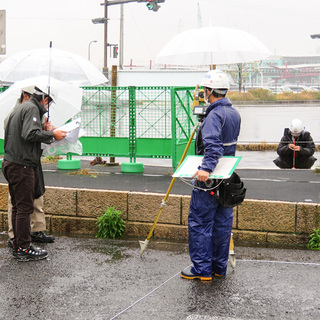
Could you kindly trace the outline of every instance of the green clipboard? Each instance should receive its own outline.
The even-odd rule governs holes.
[[[209,174],[209,179],[226,179],[230,177],[242,158],[241,156],[223,156],[219,161],[214,171]],[[174,171],[173,177],[178,177],[191,178],[198,169],[202,162],[203,156],[199,155],[188,155],[185,159],[175,172]]]

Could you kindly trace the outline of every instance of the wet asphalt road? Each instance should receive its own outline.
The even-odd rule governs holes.
[[[43,164],[44,173],[46,186],[69,187],[110,190],[119,190],[143,192],[147,192],[166,193],[172,179],[173,170],[170,159],[137,159],[137,162],[143,161],[144,165],[144,169],[142,173],[121,173],[121,162],[128,162],[130,159],[120,158],[115,159],[120,162],[118,166],[95,165],[89,165],[95,157],[80,157],[81,161],[81,169],[89,173],[88,175],[71,174],[76,170],[59,170],[57,163],[48,164],[48,163]],[[320,199],[320,174],[315,172],[316,165],[320,167],[320,152],[314,155],[319,159],[311,170],[282,170],[278,168],[273,164],[273,160],[277,155],[273,152],[237,152],[242,158],[236,170],[244,182],[247,189],[246,199],[283,201],[296,202],[319,203]],[[172,189],[171,194],[177,194],[190,195],[193,188],[180,180],[176,179]],[[7,183],[1,171],[0,176],[0,183]],[[108,162],[110,158],[103,158]]]
[[[141,259],[138,240],[110,240],[58,237],[53,244],[39,245],[49,251],[49,259],[35,262],[19,262],[13,259],[7,247],[7,235],[1,234],[0,239],[0,320],[38,319],[43,320],[91,320],[114,319],[124,320],[141,319],[173,320],[254,319],[318,319],[320,312],[320,291],[319,287],[320,265],[320,254],[314,251],[239,247],[235,249],[237,259],[235,271],[229,266],[226,278],[215,278],[208,283],[180,278],[180,271],[190,265],[187,245],[183,243],[175,243],[152,241]]]
[[[118,190],[146,192],[166,193],[172,179],[173,169],[170,167],[145,165],[143,173],[121,173],[121,166],[90,165],[90,161],[86,160],[81,160],[81,169],[86,169],[89,175],[69,174],[75,172],[75,170],[58,170],[57,164],[43,164],[45,182],[47,186],[87,188],[91,189]],[[244,182],[247,189],[246,199],[250,199],[318,203],[320,199],[320,174],[314,172],[314,170],[289,170],[267,169],[254,168],[248,169],[241,168],[236,170]],[[176,179],[172,189],[171,194],[177,194],[190,195],[193,188],[180,180]],[[1,172],[0,177],[0,182],[7,183]]]
[[[100,320],[109,319],[130,320],[134,319],[179,320],[229,320],[288,319],[301,320],[318,319],[320,314],[320,255],[318,251],[271,248],[234,247],[237,261],[235,271],[229,266],[226,278],[215,278],[209,283],[180,279],[180,271],[191,264],[187,244],[152,240],[141,259],[138,239],[108,240],[88,238],[56,237],[56,242],[52,244],[39,244],[48,251],[50,256],[46,260],[34,262],[19,262],[13,259],[7,245],[7,236],[4,232],[0,237],[0,320],[23,320],[28,319],[51,320]],[[57,170],[57,164],[44,164],[46,185],[52,186],[152,192],[165,193],[171,180],[172,168],[147,166],[142,174],[122,174],[120,167],[90,166],[88,161],[81,161],[82,169],[90,170],[90,175],[72,175],[65,171]],[[237,172],[242,176],[248,190],[247,198],[293,201],[319,202],[320,176],[311,170],[275,170],[256,168],[249,169],[240,168]],[[176,180],[172,194],[190,194],[191,188],[179,180]],[[1,173],[0,182],[5,182]]]

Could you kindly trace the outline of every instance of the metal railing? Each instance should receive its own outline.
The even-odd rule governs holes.
[[[83,155],[119,157],[129,157],[133,162],[137,157],[144,158],[171,158],[176,162],[175,158],[180,156],[180,144],[183,145],[188,138],[194,122],[190,116],[194,88],[148,87],[103,87],[93,88],[89,87],[84,89],[82,111],[73,118],[82,117],[82,127],[86,133],[80,140],[83,145]]]

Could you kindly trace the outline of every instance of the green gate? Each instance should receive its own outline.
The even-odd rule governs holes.
[[[197,121],[196,116],[193,116],[192,111],[192,106],[194,90],[194,87],[181,87],[177,88],[175,87],[171,89],[171,100],[172,126],[172,164],[173,168],[176,168],[180,161],[182,155],[185,149],[194,127]],[[187,154],[195,154],[195,150],[194,141],[193,141],[190,146]]]
[[[112,87],[90,88],[89,87],[84,90],[82,110],[76,117],[81,117],[82,121],[82,127],[86,132],[85,136],[80,139],[83,145],[83,155],[88,155],[118,157],[126,157],[135,158],[139,157],[164,158],[171,158],[171,130],[170,87]]]
[[[184,150],[195,123],[195,118],[192,114],[192,106],[194,87],[135,87],[84,87],[81,111],[72,119],[81,118],[81,126],[85,132],[84,136],[80,138],[83,146],[83,155],[90,156],[129,157],[131,162],[135,162],[137,158],[163,158],[172,159],[172,166],[176,167]],[[0,153],[3,153],[3,140],[0,140]],[[194,153],[194,143],[190,148],[189,153]]]
[[[82,127],[86,132],[85,136],[80,139],[83,145],[83,155],[118,157],[129,157],[132,162],[137,158],[170,158],[174,168],[178,163],[196,121],[192,115],[193,87],[178,88],[166,87],[108,87],[94,88],[88,87],[84,90],[82,110],[76,117],[82,117]],[[193,152],[195,146],[191,146],[189,152]]]

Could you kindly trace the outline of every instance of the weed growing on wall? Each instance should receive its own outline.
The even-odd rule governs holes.
[[[112,238],[113,239],[117,237],[121,237],[125,229],[125,225],[123,220],[122,217],[122,213],[118,210],[117,210],[113,207],[109,207],[102,216],[98,217],[97,225],[98,227],[98,231],[95,237],[108,239]]]

